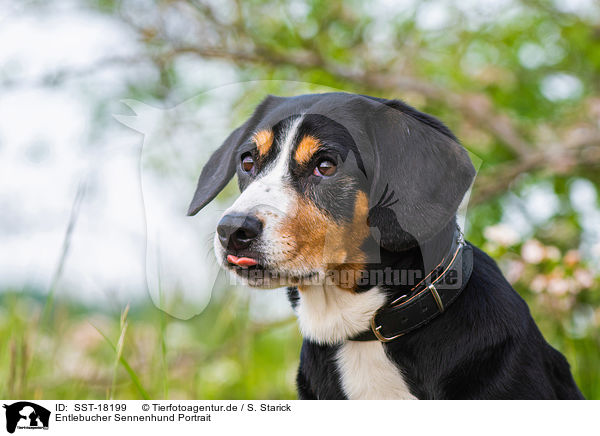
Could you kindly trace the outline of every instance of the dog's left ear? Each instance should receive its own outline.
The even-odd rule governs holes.
[[[468,154],[451,132],[439,121],[397,101],[387,101],[383,104],[376,103],[377,107],[371,110],[367,126],[374,153],[374,164],[370,195],[369,226],[379,228],[381,247],[392,251],[402,251],[409,244],[424,242],[442,231],[455,216],[459,205],[474,179],[475,171]]]

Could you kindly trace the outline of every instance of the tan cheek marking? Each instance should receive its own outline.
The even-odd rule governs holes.
[[[253,140],[256,144],[260,156],[266,155],[270,149],[273,143],[274,136],[272,130],[263,130],[256,132],[253,136]]]
[[[368,201],[365,192],[359,192],[356,197],[352,222],[343,224],[337,223],[310,201],[302,198],[298,199],[295,207],[289,218],[283,225],[281,233],[282,240],[293,241],[292,258],[287,261],[285,266],[291,269],[316,269],[325,268],[338,273],[337,277],[349,277],[350,281],[340,282],[340,288],[345,290],[352,291],[356,288],[356,282],[360,277],[360,273],[364,268],[366,257],[360,247],[369,234],[369,229],[366,222],[368,214]]]
[[[331,256],[327,254],[331,251],[329,240],[334,240],[337,238],[331,236],[332,233],[341,233],[341,227],[332,219],[320,210],[310,201],[299,197],[289,217],[283,224],[281,234],[283,239],[291,240],[294,246],[292,255],[293,257],[290,261],[293,267],[306,268],[307,266],[312,269],[318,268],[326,258]]]
[[[308,135],[303,137],[297,148],[294,156],[296,161],[300,164],[305,164],[309,161],[319,148],[321,145],[318,139],[317,139],[312,136]]]
[[[361,246],[369,235],[370,231],[367,222],[369,208],[366,194],[362,191],[358,191],[356,196],[353,216],[353,220],[349,225],[345,226],[343,238],[346,255],[344,262],[331,268],[337,270],[339,278],[344,276],[352,280],[341,281],[339,288],[349,291],[353,291],[357,288],[356,280],[359,280],[362,272],[365,268],[366,257],[365,253],[361,250]]]
[[[354,256],[360,263],[365,261],[365,255],[360,248],[363,243],[370,233],[369,227],[367,223],[369,210],[368,199],[364,191],[358,191],[356,196],[352,223],[347,227],[346,243],[349,254],[346,261],[355,262]]]

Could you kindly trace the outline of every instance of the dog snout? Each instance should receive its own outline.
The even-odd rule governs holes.
[[[228,214],[223,217],[218,224],[217,229],[217,233],[221,244],[225,249],[232,250],[242,250],[248,248],[252,242],[258,238],[262,232],[263,226],[262,222],[254,215],[238,214]]]

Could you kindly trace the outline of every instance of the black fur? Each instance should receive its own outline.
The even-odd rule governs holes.
[[[449,129],[438,120],[399,101],[338,93],[287,98],[268,97],[245,124],[235,130],[210,160],[200,176],[196,193],[190,207],[190,214],[194,214],[215,197],[237,171],[242,191],[253,175],[241,174],[238,163],[242,154],[247,151],[251,134],[262,128],[273,128],[276,143],[280,128],[293,117],[305,114],[299,135],[315,135],[325,146],[314,159],[327,152],[339,157],[340,172],[335,177],[316,180],[310,177],[313,160],[305,167],[291,162],[291,179],[295,188],[336,219],[348,222],[357,190],[368,193],[370,210],[368,216],[372,234],[362,248],[371,263],[365,267],[365,271],[387,267],[421,271],[424,277],[447,251],[454,233],[457,208],[474,177],[474,170],[466,152]],[[526,304],[505,279],[494,261],[474,246],[473,272],[461,295],[439,316],[426,325],[385,345],[387,356],[400,368],[413,396],[422,399],[577,399],[583,398],[572,377],[566,359],[545,341],[532,318]],[[345,399],[335,361],[337,346],[320,345],[304,339],[297,379],[299,397],[307,399]],[[390,302],[411,290],[409,285],[388,286],[378,283]],[[298,291],[290,287],[288,294],[292,307],[298,304]],[[360,292],[370,289],[373,284],[354,290]],[[278,147],[275,143],[271,152],[276,153]]]
[[[329,346],[316,344],[305,340],[302,345],[300,358],[301,364],[297,376],[297,388],[300,399],[330,399],[337,400],[346,399],[340,384],[340,379],[335,361],[337,349],[335,346]]]
[[[436,318],[426,326],[384,345],[388,355],[401,370],[412,394],[419,399],[580,399],[584,398],[572,378],[567,360],[546,342],[532,318],[526,304],[505,279],[494,261],[478,248],[474,247],[473,273],[464,291],[442,316]],[[330,368],[331,373],[324,374],[329,357],[335,353],[336,347],[318,347],[305,340],[298,376],[298,389],[300,398],[320,398],[337,399],[338,380],[331,377],[335,370]],[[314,362],[323,358],[323,364],[317,369]],[[334,393],[328,397],[318,395],[325,392]],[[295,292],[290,291],[292,299]]]

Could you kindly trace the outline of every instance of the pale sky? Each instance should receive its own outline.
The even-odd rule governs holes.
[[[114,114],[133,114],[121,101],[128,98],[125,85],[131,78],[153,80],[153,71],[142,64],[121,68],[117,66],[66,81],[58,87],[39,86],[39,79],[59,70],[85,70],[107,57],[133,56],[141,50],[130,31],[117,21],[68,6],[73,2],[64,2],[63,7],[37,13],[18,7],[19,3],[0,2],[0,208],[0,289],[31,287],[44,291],[49,288],[59,257],[72,206],[79,186],[86,186],[67,261],[57,291],[113,308],[132,299],[148,297],[148,283],[151,295],[157,300],[157,273],[160,272],[163,288],[177,287],[184,290],[184,303],[170,309],[171,315],[186,318],[200,312],[207,303],[217,271],[210,249],[210,239],[219,214],[227,205],[216,203],[193,219],[184,216],[202,163],[209,151],[215,149],[231,128],[227,102],[244,90],[244,86],[218,87],[235,81],[235,71],[223,64],[183,59],[178,66],[184,78],[177,106],[165,110],[142,104],[137,105],[138,120],[121,120],[146,134],[140,172],[140,150],[145,136],[109,118]],[[508,205],[504,220],[517,226],[520,233],[527,234],[527,219],[544,220],[554,213],[552,197],[543,186],[531,192],[529,217],[519,217],[519,208]],[[282,291],[252,292],[257,308],[270,301],[272,317],[290,313]],[[600,212],[595,208],[581,211],[589,238],[596,245],[600,239],[594,223],[600,221]],[[147,167],[157,149],[167,163],[168,171],[159,173]],[[101,115],[110,121],[98,132],[93,121],[98,102],[107,103]],[[211,90],[203,113],[186,98]],[[436,13],[419,25],[433,29],[445,23],[444,13]],[[571,193],[576,197],[594,195],[595,191],[582,180]],[[167,137],[159,128],[169,127]]]

